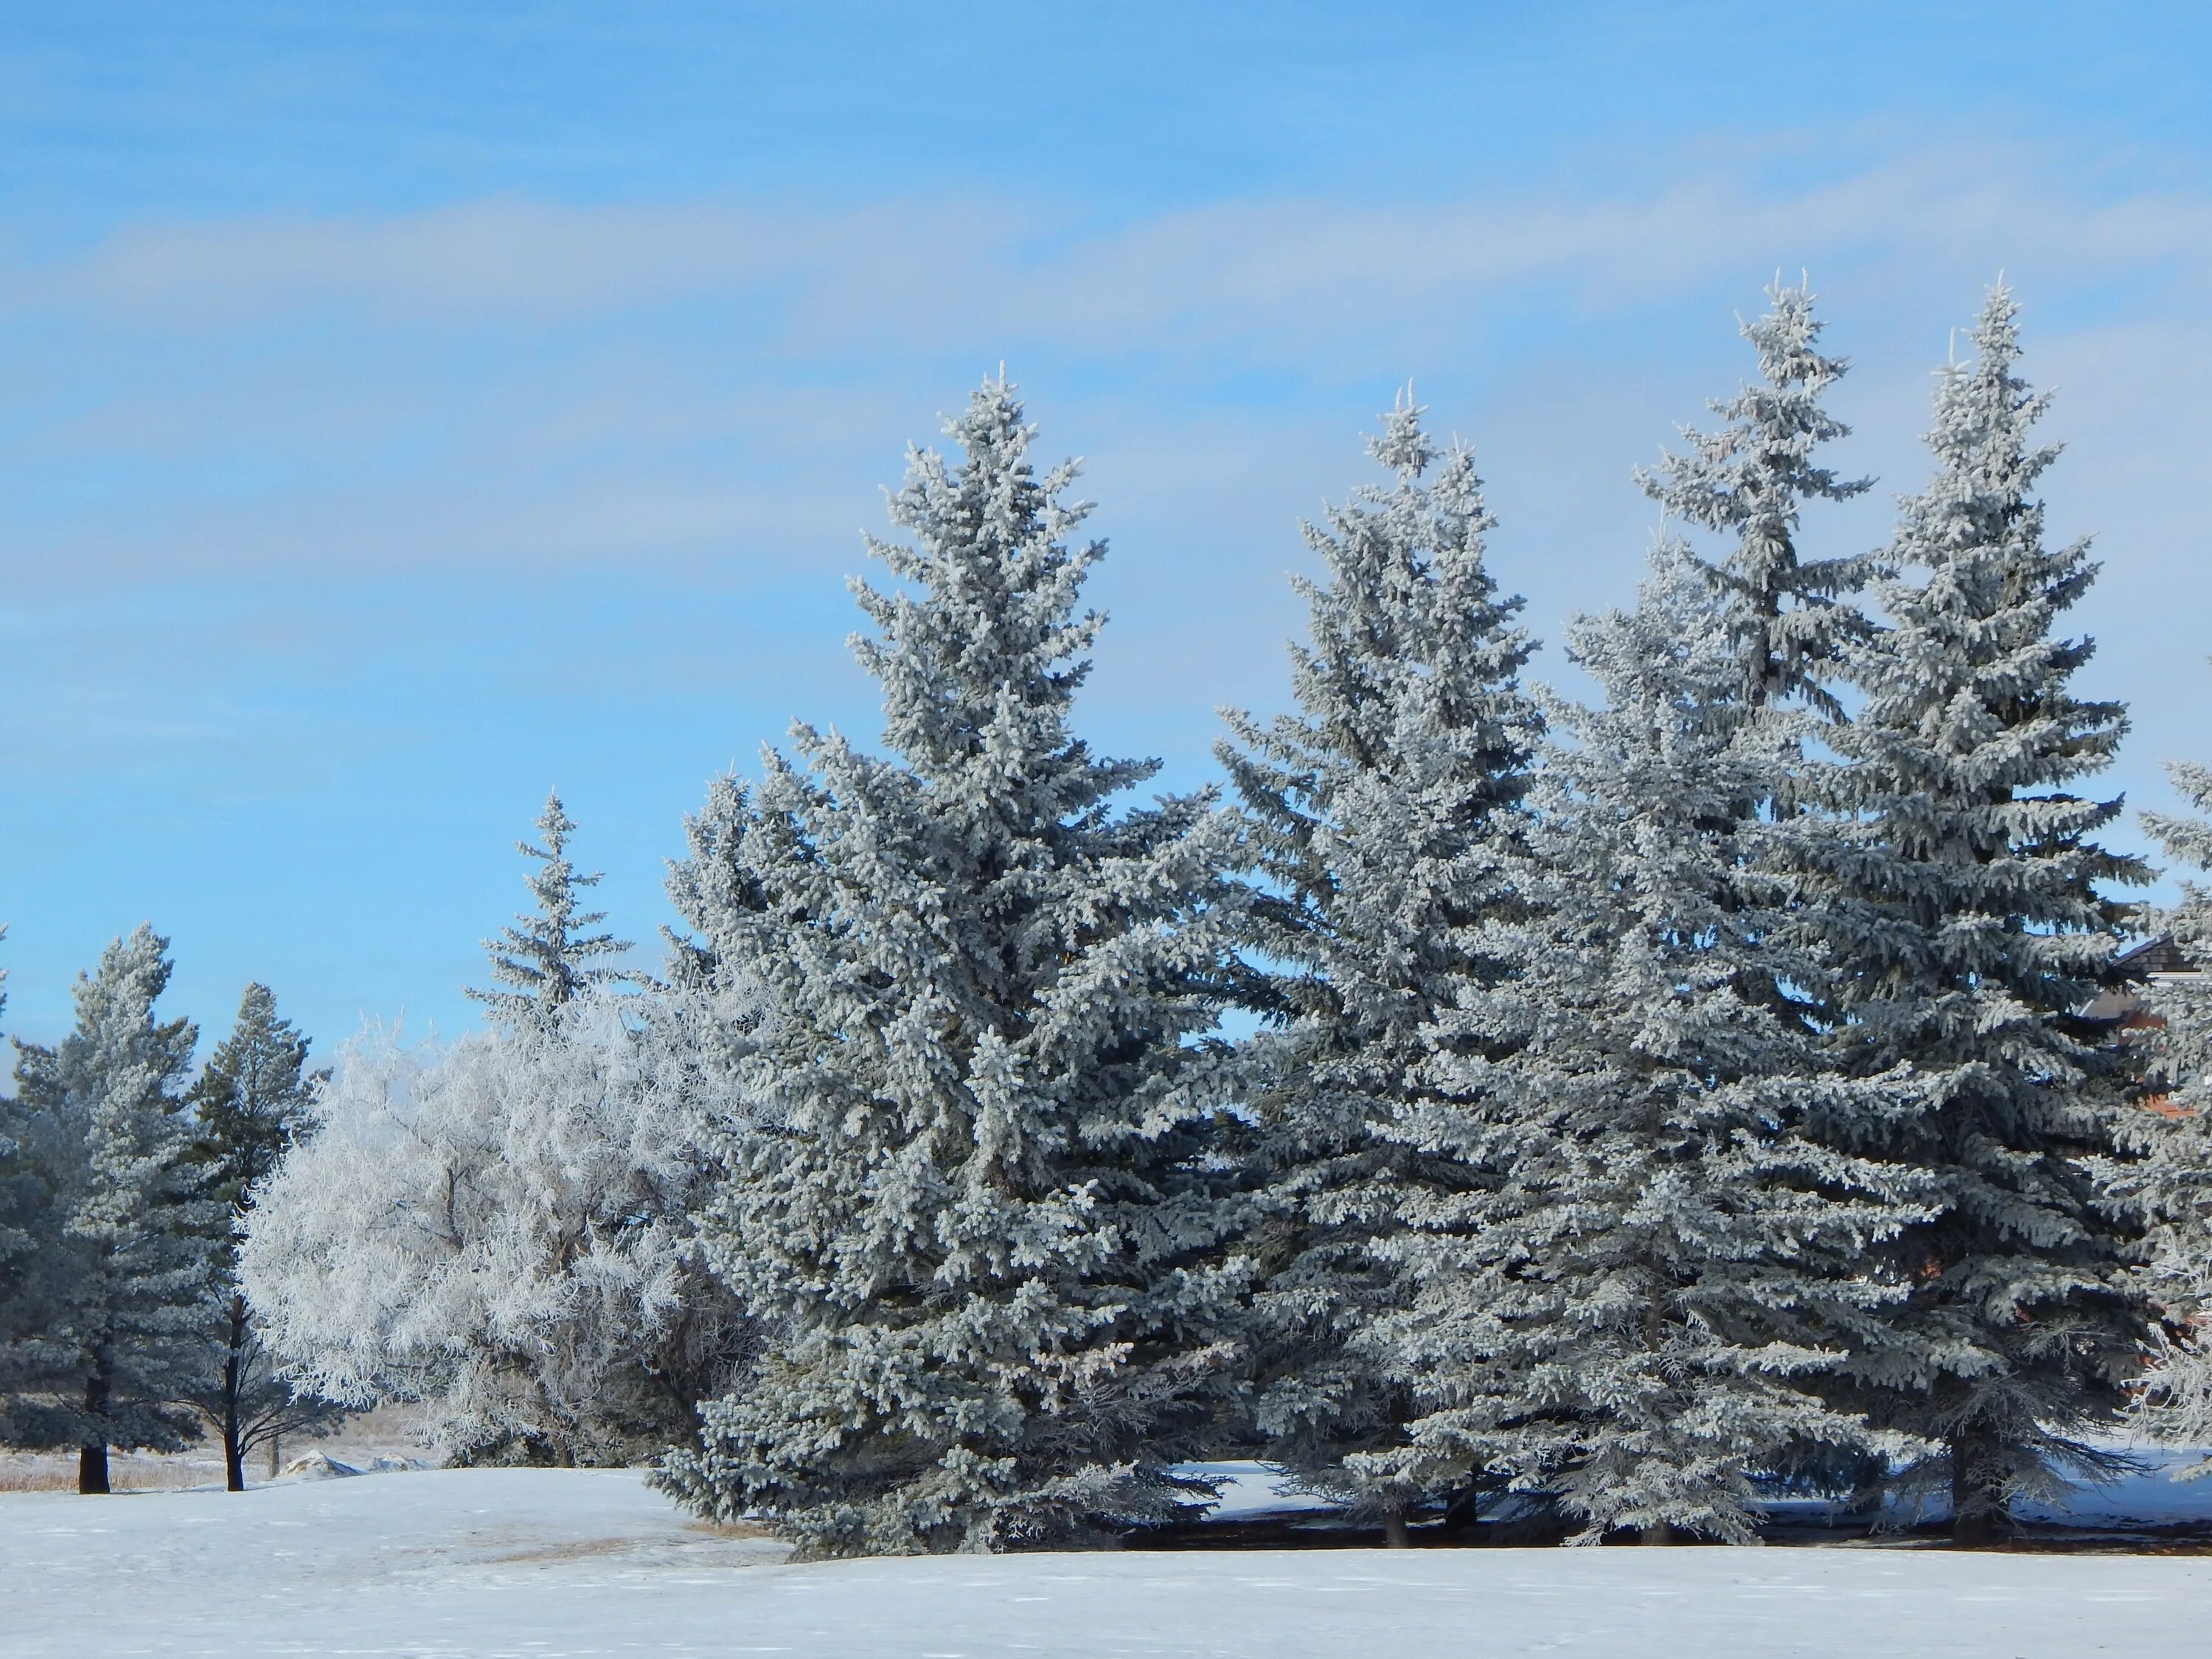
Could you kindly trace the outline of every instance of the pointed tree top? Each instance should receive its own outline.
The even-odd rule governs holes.
[[[200,1128],[191,1158],[206,1168],[205,1191],[241,1215],[251,1205],[251,1188],[270,1172],[307,1121],[313,1088],[303,1073],[310,1044],[289,1021],[277,1015],[274,992],[257,981],[245,987],[233,1031],[216,1049],[189,1094]]]
[[[590,930],[605,920],[605,913],[579,910],[577,893],[600,882],[600,872],[578,873],[566,857],[567,842],[575,828],[555,789],[536,822],[544,845],[518,841],[516,849],[541,866],[525,878],[538,908],[521,915],[496,939],[483,941],[495,982],[512,988],[500,991],[465,988],[465,994],[504,1018],[549,1014],[591,986],[637,982],[635,974],[595,965],[599,958],[628,951],[631,942]]]
[[[1785,287],[1778,280],[1766,290],[1769,310],[1756,320],[1741,325],[1741,332],[1758,353],[1761,379],[1771,387],[1801,386],[1816,394],[1849,371],[1849,359],[1823,355],[1816,349],[1825,325],[1814,313],[1814,295],[1805,282]]]
[[[567,816],[562,801],[556,788],[549,790],[544,808],[534,824],[548,843],[543,853],[521,842],[516,842],[517,849],[534,856],[558,858],[562,852],[568,837],[578,827]]]
[[[1438,454],[1421,427],[1425,409],[1414,402],[1411,382],[1396,395],[1393,410],[1384,416],[1382,434],[1368,441],[1369,453],[1381,465],[1394,471],[1407,482],[1419,477]]]

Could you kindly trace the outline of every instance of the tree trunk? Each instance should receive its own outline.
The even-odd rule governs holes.
[[[1669,1546],[1676,1541],[1674,1529],[1668,1523],[1658,1523],[1640,1528],[1636,1541],[1642,1546]]]
[[[243,1432],[240,1411],[242,1376],[242,1351],[246,1315],[242,1296],[234,1295],[230,1310],[230,1339],[223,1370],[223,1416],[222,1427],[227,1491],[243,1492],[246,1488],[243,1469]]]
[[[77,1488],[80,1494],[106,1494],[111,1492],[107,1446],[104,1440],[81,1444]],[[85,1411],[88,1417],[96,1421],[104,1416],[111,1386],[104,1368],[96,1365],[86,1383]]]
[[[1984,1425],[1969,1424],[1953,1435],[1948,1443],[1952,1478],[1954,1545],[1968,1547],[1985,1547],[2002,1540],[2008,1533],[2002,1448],[1996,1435]]]
[[[1409,1534],[1407,1519],[1402,1510],[1394,1509],[1386,1512],[1382,1522],[1387,1548],[1400,1549],[1409,1547]]]
[[[272,1482],[278,1479],[281,1472],[280,1462],[281,1436],[272,1431],[268,1442],[268,1479]]]

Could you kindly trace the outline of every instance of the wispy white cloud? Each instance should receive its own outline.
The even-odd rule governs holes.
[[[9,387],[0,477],[21,509],[0,562],[32,586],[255,570],[349,574],[648,562],[750,581],[811,562],[846,566],[900,434],[930,436],[930,416],[1002,357],[1030,377],[1127,498],[1118,522],[1157,526],[1228,501],[1274,526],[1315,504],[1310,456],[1350,451],[1348,426],[1405,374],[1456,400],[1447,416],[1507,459],[1540,528],[1629,549],[1638,506],[1617,479],[1741,368],[1725,318],[1777,267],[1811,266],[1855,355],[1877,470],[1905,477],[1929,363],[1986,278],[2004,267],[2027,291],[2037,350],[2063,368],[2071,411],[2124,423],[2145,409],[2137,449],[2104,454],[2156,503],[2164,481],[2143,459],[2200,417],[2187,389],[2212,369],[2212,344],[2189,325],[2212,264],[2212,192],[2116,194],[2041,157],[1953,148],[1911,153],[1830,181],[1778,192],[1725,173],[1711,155],[1653,189],[1391,204],[1326,199],[1246,201],[1087,225],[1051,208],[969,199],[839,208],[695,204],[588,208],[495,199],[394,217],[143,224],[64,261],[0,263],[0,370]],[[1601,481],[1620,507],[1591,518]],[[2155,343],[2115,335],[2116,312]]]
[[[1685,288],[1808,258],[1936,265],[2005,251],[2067,282],[2147,271],[2200,276],[2212,261],[2212,196],[2166,192],[2113,196],[2072,178],[2050,157],[1951,149],[1906,155],[1833,181],[1779,193],[1708,168],[1652,190],[1373,204],[1334,199],[1236,200],[1107,224],[1085,224],[1035,204],[963,198],[829,210],[704,203],[577,207],[499,198],[386,218],[269,219],[137,226],[68,261],[9,267],[0,293],[11,307],[96,314],[128,325],[264,328],[286,314],[350,312],[392,325],[523,329],[702,301],[770,349],[805,350],[893,343],[924,351],[964,345],[980,332],[1049,339],[1069,349],[1244,342],[1261,356],[1279,356],[1285,325],[1328,319],[1332,336],[1419,325],[1437,310],[1534,289],[1589,310],[1642,306]]]

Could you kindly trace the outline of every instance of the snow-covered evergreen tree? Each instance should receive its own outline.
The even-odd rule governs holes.
[[[1116,810],[1157,764],[1096,757],[1068,723],[1102,618],[1076,609],[1098,544],[1067,544],[1086,509],[1066,500],[1073,465],[1036,476],[1014,389],[990,380],[947,428],[961,455],[915,452],[890,510],[912,544],[871,543],[901,587],[854,586],[878,633],[854,647],[883,688],[888,758],[797,726],[799,765],[771,752],[742,838],[742,864],[758,898],[713,941],[722,970],[757,976],[775,1012],[745,1073],[768,1127],[730,1146],[732,1176],[706,1223],[714,1263],[777,1334],[756,1378],[712,1406],[698,1452],[672,1461],[665,1484],[708,1514],[759,1513],[812,1553],[986,1549],[1176,1513],[1188,1491],[1166,1468],[1192,1447],[1230,1382],[1241,1277],[1217,1256],[1240,1219],[1209,1161],[1223,1068],[1205,1038],[1221,997],[1234,823],[1202,797]]]
[[[2148,988],[2146,999],[2157,1022],[2148,1035],[2153,1100],[2126,1119],[2125,1149],[2135,1156],[2112,1167],[2111,1183],[2149,1231],[2144,1285],[2165,1316],[2140,1401],[2140,1420],[2160,1438],[2199,1448],[2212,1440],[2212,890],[2197,880],[2183,880],[2181,902],[2155,915],[2193,971],[2160,976]],[[2212,823],[2193,814],[2142,812],[2140,820],[2175,863],[2200,874],[2212,868]],[[2212,812],[2212,770],[2195,763],[2172,763],[2166,769],[2178,791],[2200,812]]]
[[[0,1097],[0,1445],[44,1449],[74,1443],[83,1384],[65,1318],[70,1270],[57,1234],[59,1224],[52,1180],[37,1157],[41,1124],[30,1117],[31,1105],[20,1097]]]
[[[1399,1268],[1373,1255],[1409,1192],[1463,1190],[1478,1173],[1389,1138],[1390,1125],[1434,1092],[1425,1070],[1437,1042],[1437,1022],[1467,988],[1492,985],[1510,970],[1486,927],[1518,904],[1511,868],[1528,824],[1522,801],[1540,714],[1517,678],[1533,648],[1485,564],[1484,537],[1492,526],[1468,451],[1432,444],[1408,393],[1387,417],[1369,453],[1394,476],[1389,488],[1364,488],[1304,533],[1327,568],[1321,583],[1297,582],[1310,610],[1310,641],[1291,647],[1297,711],[1265,725],[1229,715],[1238,744],[1218,747],[1248,813],[1249,853],[1266,886],[1247,912],[1246,944],[1255,954],[1255,1005],[1278,1028],[1253,1045],[1251,1095],[1265,1136],[1271,1217],[1261,1237],[1256,1413],[1272,1457],[1312,1486],[1345,1495],[1401,1540],[1409,1492],[1346,1468],[1346,1453],[1394,1443],[1410,1407],[1404,1390],[1379,1370],[1362,1331],[1409,1294]],[[1449,1041],[1480,1052],[1498,1040],[1461,1022]]]
[[[202,1191],[222,1207],[214,1245],[216,1270],[207,1335],[214,1349],[204,1384],[185,1396],[223,1444],[228,1489],[244,1491],[244,1458],[257,1447],[270,1447],[273,1467],[277,1443],[286,1436],[316,1436],[334,1428],[339,1413],[329,1401],[299,1394],[279,1375],[236,1279],[236,1248],[258,1185],[267,1179],[310,1121],[312,1085],[303,1073],[309,1043],[276,1012],[273,992],[254,982],[245,988],[233,1031],[216,1049],[188,1093],[197,1129],[189,1156],[200,1172]]]
[[[1809,286],[1784,287],[1778,281],[1768,290],[1769,311],[1740,330],[1757,354],[1759,380],[1711,407],[1725,423],[1711,434],[1682,428],[1686,450],[1636,477],[1674,521],[1726,541],[1718,556],[1704,556],[1685,543],[1674,556],[1709,587],[1737,665],[1735,684],[1709,702],[1706,715],[1723,729],[1743,728],[1746,756],[1764,751],[1772,764],[1741,775],[1755,793],[1740,804],[1740,812],[1815,831],[1820,803],[1807,800],[1802,760],[1824,729],[1844,718],[1838,691],[1843,653],[1872,630],[1858,597],[1879,568],[1869,556],[1808,557],[1799,549],[1807,505],[1849,500],[1869,488],[1869,479],[1844,479],[1819,459],[1823,448],[1850,431],[1825,408],[1822,398],[1849,368],[1845,359],[1822,354]],[[1798,953],[1801,981],[1747,980],[1739,990],[1770,1004],[1811,1033],[1835,1023],[1834,963],[1815,945]],[[1805,875],[1808,863],[1790,835],[1762,835],[1753,841],[1769,867],[1745,872],[1755,884],[1786,867]],[[1772,920],[1817,941],[1803,912],[1815,893],[1801,880],[1793,913]],[[1755,909],[1765,901],[1747,891],[1741,902]]]
[[[52,1231],[40,1243],[58,1287],[46,1313],[48,1339],[70,1349],[55,1420],[81,1449],[80,1491],[106,1492],[108,1448],[173,1449],[197,1435],[197,1424],[179,1402],[204,1380],[207,1355],[201,1336],[210,1297],[210,1243],[219,1207],[199,1195],[179,1085],[189,1066],[197,1033],[187,1020],[157,1021],[153,1006],[169,980],[167,941],[144,926],[107,946],[95,971],[77,981],[74,1030],[54,1049],[17,1042],[17,1134],[51,1192]]]
[[[599,965],[601,959],[629,951],[630,942],[593,929],[606,920],[605,912],[579,910],[579,890],[597,885],[602,875],[577,873],[567,856],[568,842],[576,827],[566,814],[557,792],[552,792],[536,824],[544,845],[518,841],[516,849],[539,866],[526,879],[538,906],[484,944],[497,989],[467,988],[465,994],[488,1007],[501,1021],[545,1017],[589,987],[636,982],[636,975]]]
[[[1884,1423],[1946,1447],[1959,1537],[1981,1540],[2003,1527],[2008,1499],[2037,1486],[2052,1462],[2098,1465],[2084,1437],[2121,1408],[2147,1328],[2128,1270],[2133,1244],[2103,1201],[2097,1176],[2127,1103],[2127,1046],[2076,1018],[2098,991],[2118,984],[2111,957],[2129,913],[2107,890],[2146,880],[2144,866],[2095,839],[2121,806],[2075,794],[2078,781],[2107,764],[2127,725],[2120,705],[2078,698],[2069,684],[2094,648],[2057,630],[2095,574],[2083,543],[2047,549],[2036,483],[2057,452],[2031,436],[2048,400],[2019,379],[2014,303],[1997,289],[1972,330],[1972,359],[1941,371],[1930,442],[1936,472],[1923,491],[1906,500],[1887,560],[1906,574],[1877,586],[1893,627],[1857,646],[1849,665],[1864,701],[1829,739],[1844,757],[1822,793],[1844,815],[1829,825],[1821,921],[1845,963],[1844,1045],[1863,1075],[1890,1079],[1905,1110],[1831,1120],[1835,1142],[1923,1171],[1939,1212],[1893,1240],[1881,1261],[1909,1292],[1883,1341],[1853,1356],[1850,1395]]]
[[[1822,407],[1821,397],[1849,368],[1845,359],[1821,355],[1810,288],[1778,283],[1768,291],[1771,310],[1741,330],[1757,352],[1760,380],[1711,408],[1726,423],[1711,434],[1682,428],[1688,451],[1637,476],[1641,485],[1673,518],[1733,540],[1718,559],[1692,558],[1692,565],[1723,603],[1740,679],[1718,708],[1796,705],[1832,720],[1843,712],[1832,687],[1840,651],[1867,631],[1864,616],[1850,600],[1873,574],[1872,562],[1862,556],[1806,559],[1796,546],[1804,502],[1845,500],[1867,489],[1869,479],[1844,480],[1814,459],[1821,446],[1848,435],[1850,429]]]
[[[695,1433],[699,1401],[724,1389],[746,1358],[749,1326],[697,1256],[691,1217],[704,1203],[717,1166],[701,1140],[704,1120],[735,1115],[714,1030],[731,1012],[711,997],[630,997],[596,986],[548,1015],[472,1034],[445,1047],[404,1049],[380,1030],[344,1046],[315,1103],[314,1132],[291,1149],[246,1217],[239,1278],[267,1340],[301,1387],[353,1407],[397,1398],[427,1403],[434,1446],[458,1461],[626,1462]]]
[[[1758,1525],[1755,1480],[1817,1453],[1869,1447],[1864,1427],[1827,1409],[1803,1384],[1877,1325],[1887,1292],[1860,1275],[1862,1254],[1911,1214],[1885,1171],[1810,1142],[1794,1130],[1807,1091],[1827,1088],[1802,1029],[1744,987],[1803,975],[1779,941],[1787,884],[1759,874],[1771,823],[1743,809],[1765,792],[1775,755],[1756,728],[1721,718],[1743,695],[1730,610],[1668,544],[1635,611],[1577,623],[1570,653],[1606,692],[1602,708],[1554,708],[1560,732],[1538,781],[1534,866],[1543,872],[1526,921],[1502,922],[1518,973],[1474,992],[1465,1011],[1517,1039],[1498,1052],[1443,1051],[1427,1063],[1432,1086],[1397,1132],[1429,1155],[1454,1159],[1480,1177],[1411,1198],[1404,1231],[1385,1241],[1412,1295],[1372,1335],[1421,1408],[1401,1445],[1358,1455],[1357,1464],[1424,1492],[1445,1492],[1480,1483],[1555,1500],[1588,1542],[1613,1532],[1751,1540]]]

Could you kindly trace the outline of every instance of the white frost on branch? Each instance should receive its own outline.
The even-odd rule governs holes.
[[[560,1011],[559,1018],[407,1048],[386,1030],[369,1031],[344,1048],[318,1101],[316,1132],[262,1189],[241,1253],[240,1278],[274,1346],[305,1385],[349,1405],[404,1398],[431,1404],[433,1439],[449,1457],[527,1455],[566,1462],[618,1461],[689,1433],[698,1401],[727,1385],[744,1352],[743,1320],[697,1261],[690,1218],[713,1170],[702,1146],[708,1118],[741,1122],[745,1112],[719,1058],[732,1032],[756,1019],[758,1004],[732,996],[641,1000],[594,988]]]

